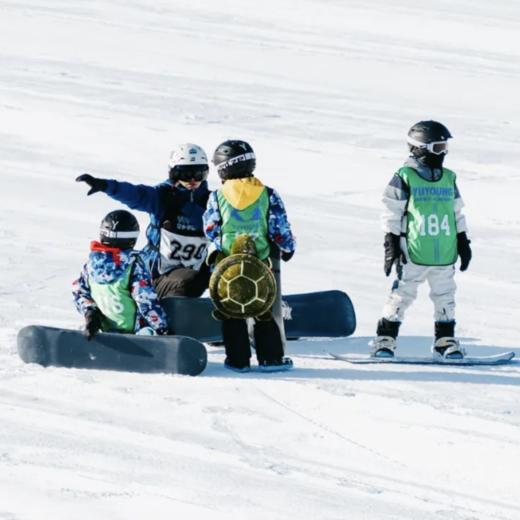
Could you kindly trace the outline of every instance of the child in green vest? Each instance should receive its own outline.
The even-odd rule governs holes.
[[[208,257],[210,261],[216,257],[215,253],[219,252],[226,256],[230,254],[231,247],[237,236],[246,234],[254,238],[258,259],[263,260],[268,259],[272,246],[280,250],[282,260],[287,261],[293,256],[295,249],[295,241],[287,217],[282,200],[275,190],[265,186],[253,174],[256,164],[256,158],[253,150],[247,142],[239,140],[229,140],[218,146],[212,158],[223,184],[222,188],[212,193],[208,201],[208,206],[203,218],[206,235],[212,243]],[[255,320],[254,329],[255,350],[260,368],[265,371],[276,371],[290,368],[292,361],[284,356],[281,332],[275,320],[271,318],[266,320]],[[223,338],[226,351],[225,367],[242,373],[250,370],[251,349],[246,319],[223,319],[222,324]]]
[[[434,305],[435,338],[432,349],[434,356],[456,359],[464,357],[465,353],[463,348],[455,337],[455,263],[459,255],[461,259],[460,270],[465,272],[471,259],[470,242],[467,237],[465,219],[462,213],[463,202],[457,187],[455,173],[442,165],[448,150],[448,141],[452,136],[445,126],[435,121],[421,121],[413,126],[408,133],[409,158],[393,177],[384,192],[383,201],[385,208],[382,219],[383,228],[386,233],[384,242],[385,252],[384,270],[387,277],[395,264],[397,275],[377,326],[377,337],[370,342],[372,356],[379,357],[392,357],[396,348],[396,338],[406,310],[416,300],[418,285],[428,280],[430,288],[430,296]]]
[[[73,296],[76,307],[85,319],[85,334],[89,340],[99,331],[145,334],[149,335],[166,334],[168,329],[166,316],[158,301],[157,295],[153,287],[150,274],[138,252],[133,249],[139,234],[139,225],[134,215],[124,210],[118,210],[110,213],[102,220],[100,231],[100,240],[91,242],[91,250],[88,261],[83,268],[79,278],[73,284]]]

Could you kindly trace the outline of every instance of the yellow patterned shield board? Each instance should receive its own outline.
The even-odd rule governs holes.
[[[218,263],[210,279],[209,285],[210,295],[215,306],[225,317],[241,319],[261,316],[270,310],[276,297],[276,283],[273,273],[266,264],[254,256],[247,254],[232,254]]]

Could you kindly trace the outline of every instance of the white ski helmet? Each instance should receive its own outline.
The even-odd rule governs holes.
[[[169,168],[169,177],[172,182],[193,180],[202,181],[207,178],[209,171],[207,156],[205,152],[200,146],[190,143],[186,143],[180,145],[171,152],[170,159],[168,164]]]
[[[171,152],[170,159],[168,165],[170,169],[176,166],[195,165],[203,165],[208,166],[208,161],[206,153],[200,146],[190,143],[185,143],[180,145]]]

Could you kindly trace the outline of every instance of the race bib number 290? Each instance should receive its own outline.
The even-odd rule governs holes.
[[[183,267],[195,269],[199,269],[206,257],[208,246],[208,240],[204,237],[195,237],[176,234],[161,228],[160,257],[159,273],[163,274],[175,268]]]

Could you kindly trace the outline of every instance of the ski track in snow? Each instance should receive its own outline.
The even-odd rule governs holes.
[[[365,352],[391,283],[382,273],[382,234],[379,224],[381,190],[405,157],[404,134],[414,121],[430,118],[443,120],[454,134],[447,161],[456,172],[465,204],[474,255],[469,271],[457,274],[457,332],[473,354],[482,355],[520,349],[518,322],[520,243],[518,224],[520,109],[518,103],[520,6],[509,0],[494,2],[455,0],[427,4],[410,1],[266,0],[250,9],[243,2],[134,1],[0,1],[0,174],[0,520],[69,519],[197,518],[406,520],[515,520],[520,518],[520,502],[516,483],[520,459],[520,362],[498,367],[355,366],[329,358],[328,353]],[[101,194],[89,198],[73,178],[82,173],[152,184],[164,179],[168,153],[178,142],[199,142],[210,154],[218,143],[234,136],[251,141],[258,156],[258,176],[282,194],[298,240],[298,253],[282,270],[285,293],[338,289],[348,292],[356,308],[358,326],[354,338],[300,340],[287,344],[296,368],[287,374],[231,374],[223,368],[223,348],[209,347],[209,368],[196,378],[48,368],[22,364],[16,353],[16,331],[33,323],[79,329],[81,322],[71,303],[70,283],[79,273],[103,214],[120,206]],[[431,344],[432,309],[424,286],[401,328],[400,353],[426,355]],[[136,214],[144,231],[148,216]],[[218,186],[215,171],[210,172],[210,185]]]

